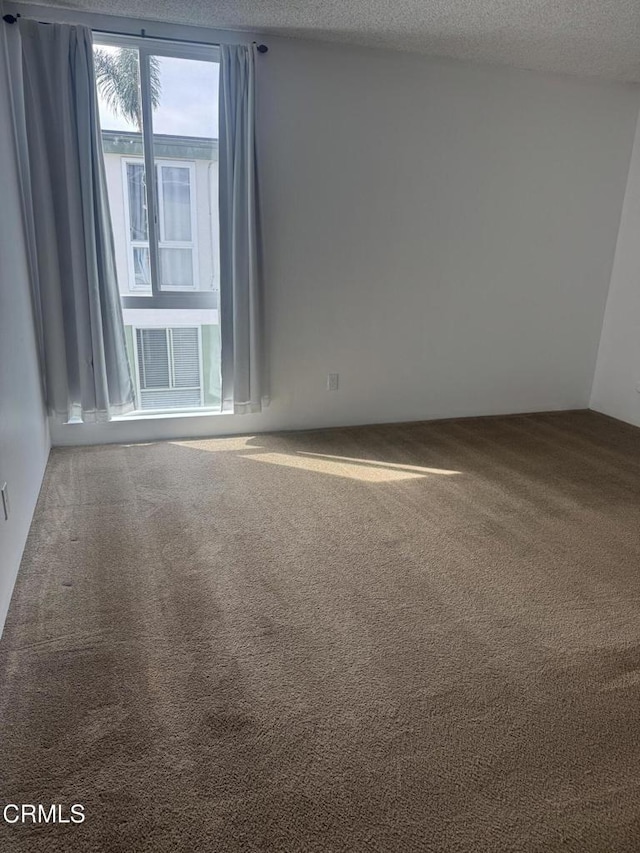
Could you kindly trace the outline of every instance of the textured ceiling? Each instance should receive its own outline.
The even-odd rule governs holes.
[[[481,62],[500,63],[533,69],[640,82],[640,0],[77,0],[62,2],[39,0],[47,5],[200,26],[253,30],[280,35],[394,48]]]

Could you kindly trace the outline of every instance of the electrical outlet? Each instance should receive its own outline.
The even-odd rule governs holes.
[[[339,373],[329,373],[327,377],[327,391],[337,391],[339,388]]]
[[[8,520],[10,510],[9,499],[8,486],[5,481],[0,488],[0,493],[2,501],[2,508],[4,516],[4,520]]]

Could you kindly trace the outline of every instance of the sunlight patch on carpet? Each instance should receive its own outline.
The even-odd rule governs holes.
[[[241,458],[313,472],[348,478],[366,482],[384,482],[417,479],[436,474],[452,475],[460,472],[450,470],[400,465],[393,463],[379,462],[319,454],[307,453],[294,455],[283,453],[254,453],[241,455]]]

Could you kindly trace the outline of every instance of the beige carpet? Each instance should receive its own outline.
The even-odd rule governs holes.
[[[640,848],[640,431],[587,412],[350,429],[248,438],[53,451],[0,651],[2,803],[84,803],[87,819],[80,826],[0,826],[1,853],[254,851],[351,853],[396,851],[636,853]]]

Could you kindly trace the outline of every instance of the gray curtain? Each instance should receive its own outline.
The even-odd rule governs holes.
[[[50,413],[62,420],[99,421],[133,409],[134,393],[127,357],[108,204],[92,57],[91,30],[79,25],[45,24],[19,19],[21,50],[10,55],[14,62],[21,58],[21,69],[15,69],[21,91],[13,91],[23,191],[30,196],[24,200],[32,226],[35,286],[41,330],[47,400]]]
[[[32,294],[32,302],[38,348],[41,383],[44,397],[46,394],[44,348],[43,328],[40,302],[37,284],[37,259],[35,239],[35,228],[28,160],[28,146],[24,108],[21,42],[19,30],[16,26],[7,26],[3,28],[8,54],[10,101],[12,109],[12,119],[18,166],[24,228],[29,276]]]
[[[223,407],[237,414],[257,412],[268,402],[264,385],[265,365],[263,342],[262,301],[259,247],[259,230],[255,125],[255,47],[243,45],[220,45],[221,61],[219,99],[219,179],[221,298],[222,376]]]

